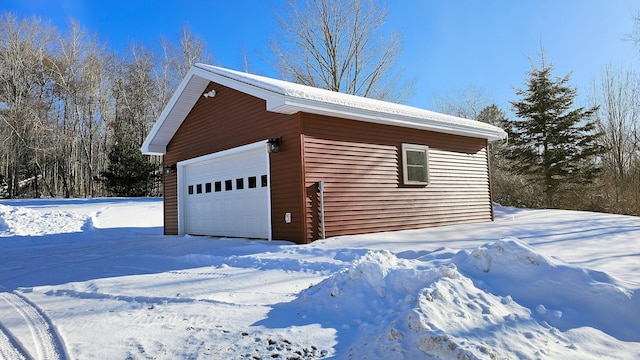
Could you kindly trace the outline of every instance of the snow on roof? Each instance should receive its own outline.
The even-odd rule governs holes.
[[[484,138],[490,141],[506,138],[506,133],[501,129],[489,124],[439,113],[409,106],[346,94],[232,70],[205,64],[196,64],[190,70],[151,131],[142,147],[143,153],[160,155],[166,153],[166,146],[173,136],[210,81],[217,83],[266,100],[268,111],[289,114],[304,112],[370,122],[473,137]]]

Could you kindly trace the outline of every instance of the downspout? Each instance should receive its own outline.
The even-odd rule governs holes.
[[[490,157],[491,148],[490,150],[491,144],[487,139],[485,150],[486,148],[486,159],[488,178],[489,195],[490,207],[490,217],[492,222],[495,221],[495,217],[493,197],[493,186],[492,182],[491,161],[491,155]]]
[[[320,202],[320,214],[321,228],[322,238],[324,241],[325,237],[325,220],[324,207],[324,182],[325,181],[321,180],[317,183],[318,186]]]

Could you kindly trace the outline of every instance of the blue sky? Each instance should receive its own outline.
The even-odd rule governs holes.
[[[531,69],[530,59],[536,60],[542,46],[545,50],[547,59],[555,64],[555,76],[563,76],[572,71],[572,83],[579,88],[580,102],[584,102],[602,68],[608,64],[636,70],[640,61],[639,49],[623,38],[633,30],[632,15],[640,10],[640,1],[630,0],[462,0],[454,1],[388,0],[388,16],[385,31],[403,32],[403,49],[399,64],[407,79],[416,78],[415,95],[406,103],[423,108],[432,108],[434,94],[448,98],[472,86],[481,90],[489,101],[508,111],[510,107],[509,102],[517,99],[513,87],[523,87],[527,71]],[[156,46],[161,36],[175,38],[184,24],[205,40],[219,65],[244,71],[243,54],[247,54],[252,71],[267,76],[278,77],[269,62],[271,55],[268,46],[276,29],[274,9],[285,5],[285,0],[206,0],[192,1],[104,0],[0,0],[0,10],[13,12],[22,17],[35,15],[49,20],[60,29],[66,29],[71,18],[109,44],[113,50],[124,49],[131,41]]]

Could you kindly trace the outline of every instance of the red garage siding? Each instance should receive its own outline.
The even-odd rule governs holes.
[[[486,140],[335,118],[308,114],[303,115],[305,185],[307,189],[307,236],[310,241],[321,237],[317,182],[321,180],[325,181],[325,230],[327,236],[407,229],[440,225],[491,220],[491,204],[486,147]],[[401,146],[404,142],[429,146],[429,164],[430,184],[426,186],[402,186],[401,159]]]
[[[270,176],[272,196],[272,230],[274,239],[287,239],[300,242],[305,242],[305,225],[303,213],[301,178],[300,126],[298,116],[266,112],[264,100],[243,93],[217,84],[210,84],[204,92],[215,89],[217,95],[213,98],[200,98],[168,144],[164,162],[164,166],[176,164],[177,162],[276,137],[283,137],[282,152],[270,155]],[[178,234],[177,180],[175,175],[165,176],[165,234]],[[292,221],[289,225],[284,222],[285,212],[292,212]]]
[[[164,197],[164,231],[165,235],[173,235],[178,234],[178,214],[177,191],[177,175],[174,173],[169,175],[164,175],[163,179]]]

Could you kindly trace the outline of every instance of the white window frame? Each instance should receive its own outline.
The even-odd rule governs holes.
[[[429,163],[428,146],[424,145],[410,144],[402,143],[402,162],[403,184],[406,185],[420,185],[425,186],[429,184]],[[408,159],[407,152],[409,151],[422,153],[424,157],[424,169],[423,169],[425,181],[421,181],[413,180],[409,179],[409,172],[408,170],[409,166],[416,166],[408,164]]]

